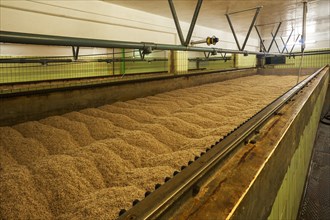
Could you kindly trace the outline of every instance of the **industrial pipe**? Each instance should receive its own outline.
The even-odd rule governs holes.
[[[192,40],[191,45],[201,44],[206,43],[208,46],[212,44],[213,45],[214,45],[219,42],[219,38],[218,38],[214,36],[210,37],[208,37],[205,39],[197,41],[193,41]]]
[[[94,47],[103,48],[116,48],[135,49],[146,50],[144,49],[161,50],[172,50],[185,51],[208,52],[228,53],[237,54],[242,54],[265,55],[281,55],[277,53],[267,53],[252,51],[242,51],[227,49],[217,48],[195,47],[184,46],[180,45],[160,44],[153,43],[147,42],[134,42],[122,41],[104,40],[96,39],[80,38],[59,36],[45,35],[24,33],[14,32],[0,31],[0,42],[9,43],[28,44],[43,45],[66,46]],[[289,54],[286,55],[289,56]]]
[[[302,28],[301,43],[301,51],[302,53],[305,49],[306,35],[306,25],[307,9],[307,0],[305,0],[303,3],[303,24]]]

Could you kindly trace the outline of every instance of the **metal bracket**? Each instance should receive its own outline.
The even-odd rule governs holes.
[[[209,58],[211,53],[212,52],[204,52],[204,54],[205,58]]]
[[[143,59],[144,61],[145,54],[142,49],[139,49],[139,53],[142,61]]]
[[[223,53],[220,53],[221,57],[223,58],[226,63],[227,61],[226,53],[225,52],[223,56]]]
[[[262,7],[263,6],[259,6],[257,7],[240,11],[233,12],[225,14],[226,17],[232,32],[235,39],[235,41],[239,50],[242,51],[243,51],[249,38],[250,34],[255,23],[259,13]],[[229,15],[243,12],[247,11],[251,11],[249,10],[256,10],[255,14],[252,21],[246,36],[243,44],[241,48],[233,26]]]
[[[217,55],[217,50],[215,49],[214,48],[212,52],[204,52],[205,59],[206,57],[207,59],[211,56],[209,55],[215,56],[213,55]]]
[[[79,46],[75,47],[76,46],[72,46],[73,57],[75,61],[78,59],[79,51]]]
[[[139,49],[139,53],[142,60],[144,60],[146,54],[147,55],[151,53],[152,53],[152,47],[150,46],[146,47],[142,48],[144,49]]]
[[[168,1],[171,11],[175,24],[177,31],[178,34],[180,39],[181,45],[185,46],[189,46],[188,45],[191,39],[194,28],[196,23],[203,0],[198,0],[197,4],[195,8],[194,14],[190,25],[189,30],[186,37],[186,40],[184,40],[184,39],[181,27],[178,19],[173,1],[174,0],[168,0]]]

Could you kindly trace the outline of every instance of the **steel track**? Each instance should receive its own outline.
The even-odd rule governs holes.
[[[202,153],[200,157],[196,157],[194,162],[190,162],[188,167],[183,166],[181,172],[175,172],[171,179],[167,178],[164,185],[157,184],[155,188],[157,188],[153,193],[146,193],[146,197],[141,201],[135,200],[133,203],[133,207],[127,211],[121,210],[118,220],[151,219],[163,218],[168,213],[173,212],[173,209],[177,209],[178,204],[183,203],[188,193],[198,194],[201,181],[208,177],[212,170],[240,145],[271,117],[286,103],[323,70],[328,66],[324,66],[307,78],[292,88],[290,90],[267,106],[228,134],[222,139]]]

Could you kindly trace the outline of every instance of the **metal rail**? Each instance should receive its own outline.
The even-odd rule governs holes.
[[[140,202],[135,201],[135,205],[131,209],[124,213],[118,218],[119,220],[150,219],[155,219],[163,216],[166,212],[170,212],[172,207],[175,209],[174,204],[190,191],[198,193],[199,189],[198,183],[210,173],[216,166],[220,162],[243,142],[257,129],[265,122],[289,100],[296,94],[309,82],[321,72],[326,67],[323,67],[297,85],[262,110],[235,130],[229,133],[227,137],[211,147],[204,155],[197,159],[191,164],[161,186],[156,190]]]

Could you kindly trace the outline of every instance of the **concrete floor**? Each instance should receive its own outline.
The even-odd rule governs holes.
[[[299,215],[297,219],[304,220],[325,219],[329,219],[330,213],[330,147],[330,125],[329,125],[320,122],[315,143],[313,155],[311,160],[310,169],[308,177],[305,188],[305,193],[304,197],[301,202]],[[330,115],[330,112],[327,114]]]

